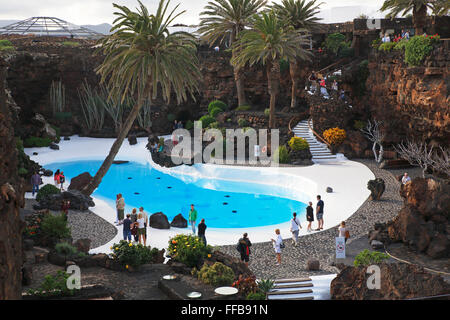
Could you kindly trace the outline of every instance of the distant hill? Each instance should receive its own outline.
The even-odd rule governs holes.
[[[105,34],[105,35],[110,34],[111,25],[106,23],[102,23],[104,24],[94,25],[81,25],[81,27],[84,27],[100,33]],[[4,27],[13,23],[19,22],[21,20],[0,20],[0,28]]]

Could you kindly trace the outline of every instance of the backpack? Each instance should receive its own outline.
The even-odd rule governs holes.
[[[345,237],[346,239],[350,238],[350,234],[348,230],[346,230],[345,233]]]
[[[60,183],[64,183],[65,181],[65,177],[64,176],[60,176]]]

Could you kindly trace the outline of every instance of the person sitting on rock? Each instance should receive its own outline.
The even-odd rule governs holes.
[[[408,174],[408,173],[405,172],[403,177],[402,180],[402,184],[405,185],[409,183],[411,183],[411,179]]]

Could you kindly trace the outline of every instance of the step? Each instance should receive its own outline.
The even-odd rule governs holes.
[[[301,290],[283,291],[271,291],[266,294],[269,296],[276,296],[290,294],[288,295],[296,294],[313,293],[313,290],[309,289],[301,289]]]
[[[274,289],[279,289],[296,288],[313,287],[313,284],[311,283],[287,283],[285,284],[276,284],[274,287]],[[288,292],[290,291],[285,291]]]
[[[310,278],[293,278],[289,279],[280,279],[274,280],[275,285],[276,284],[283,283],[307,282],[308,282],[313,280]]]

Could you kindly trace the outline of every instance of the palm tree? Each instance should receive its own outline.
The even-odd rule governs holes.
[[[199,31],[210,45],[221,44],[228,40],[231,45],[235,43],[242,31],[250,25],[250,18],[266,5],[267,0],[212,0],[206,5],[204,11],[200,14],[201,19]],[[235,78],[239,106],[247,104],[245,95],[242,70],[240,67],[234,66],[234,80]],[[233,51],[233,58],[236,53],[236,51]]]
[[[304,30],[307,32],[311,32],[322,28],[319,22],[321,19],[316,16],[319,12],[319,8],[322,3],[317,3],[317,0],[308,1],[306,0],[282,0],[280,4],[274,4],[272,8],[275,10],[280,20],[284,21],[288,27],[290,26],[297,30]],[[292,83],[291,96],[291,109],[297,108],[297,95],[298,81],[300,69],[299,67],[300,63],[299,59],[290,60],[290,74]]]
[[[280,68],[279,64],[282,59],[291,61],[301,57],[306,57],[307,51],[301,46],[306,45],[307,40],[300,30],[296,30],[291,27],[286,27],[282,21],[277,16],[273,10],[253,16],[253,29],[243,31],[239,40],[232,49],[236,52],[231,64],[241,67],[247,64],[251,66],[257,63],[261,63],[266,69],[270,99],[270,111],[269,124],[270,128],[274,128],[274,120],[276,99],[279,89]]]
[[[430,8],[434,14],[441,15],[448,14],[449,8],[449,1],[447,0],[385,0],[380,10],[383,11],[389,11],[387,17],[394,18],[401,13],[402,16],[406,16],[410,12],[412,11],[414,28],[415,28],[415,34],[419,35],[423,33],[423,29],[426,23],[427,11]]]
[[[105,83],[110,93],[110,98],[120,97],[124,102],[127,97],[136,97],[135,103],[108,155],[91,182],[83,191],[86,194],[91,194],[98,186],[110,167],[132,125],[144,104],[153,101],[160,92],[165,100],[169,103],[172,92],[174,92],[178,103],[186,100],[189,94],[193,99],[194,92],[198,92],[198,85],[201,78],[197,59],[195,38],[190,34],[183,32],[169,33],[168,26],[185,11],[176,14],[177,6],[167,15],[167,9],[171,0],[160,0],[156,14],[150,14],[145,6],[139,1],[139,8],[136,13],[124,6],[112,5],[120,11],[114,13],[117,17],[111,30],[112,34],[103,39],[101,50],[105,56],[104,62],[95,70],[101,77],[101,83]]]

